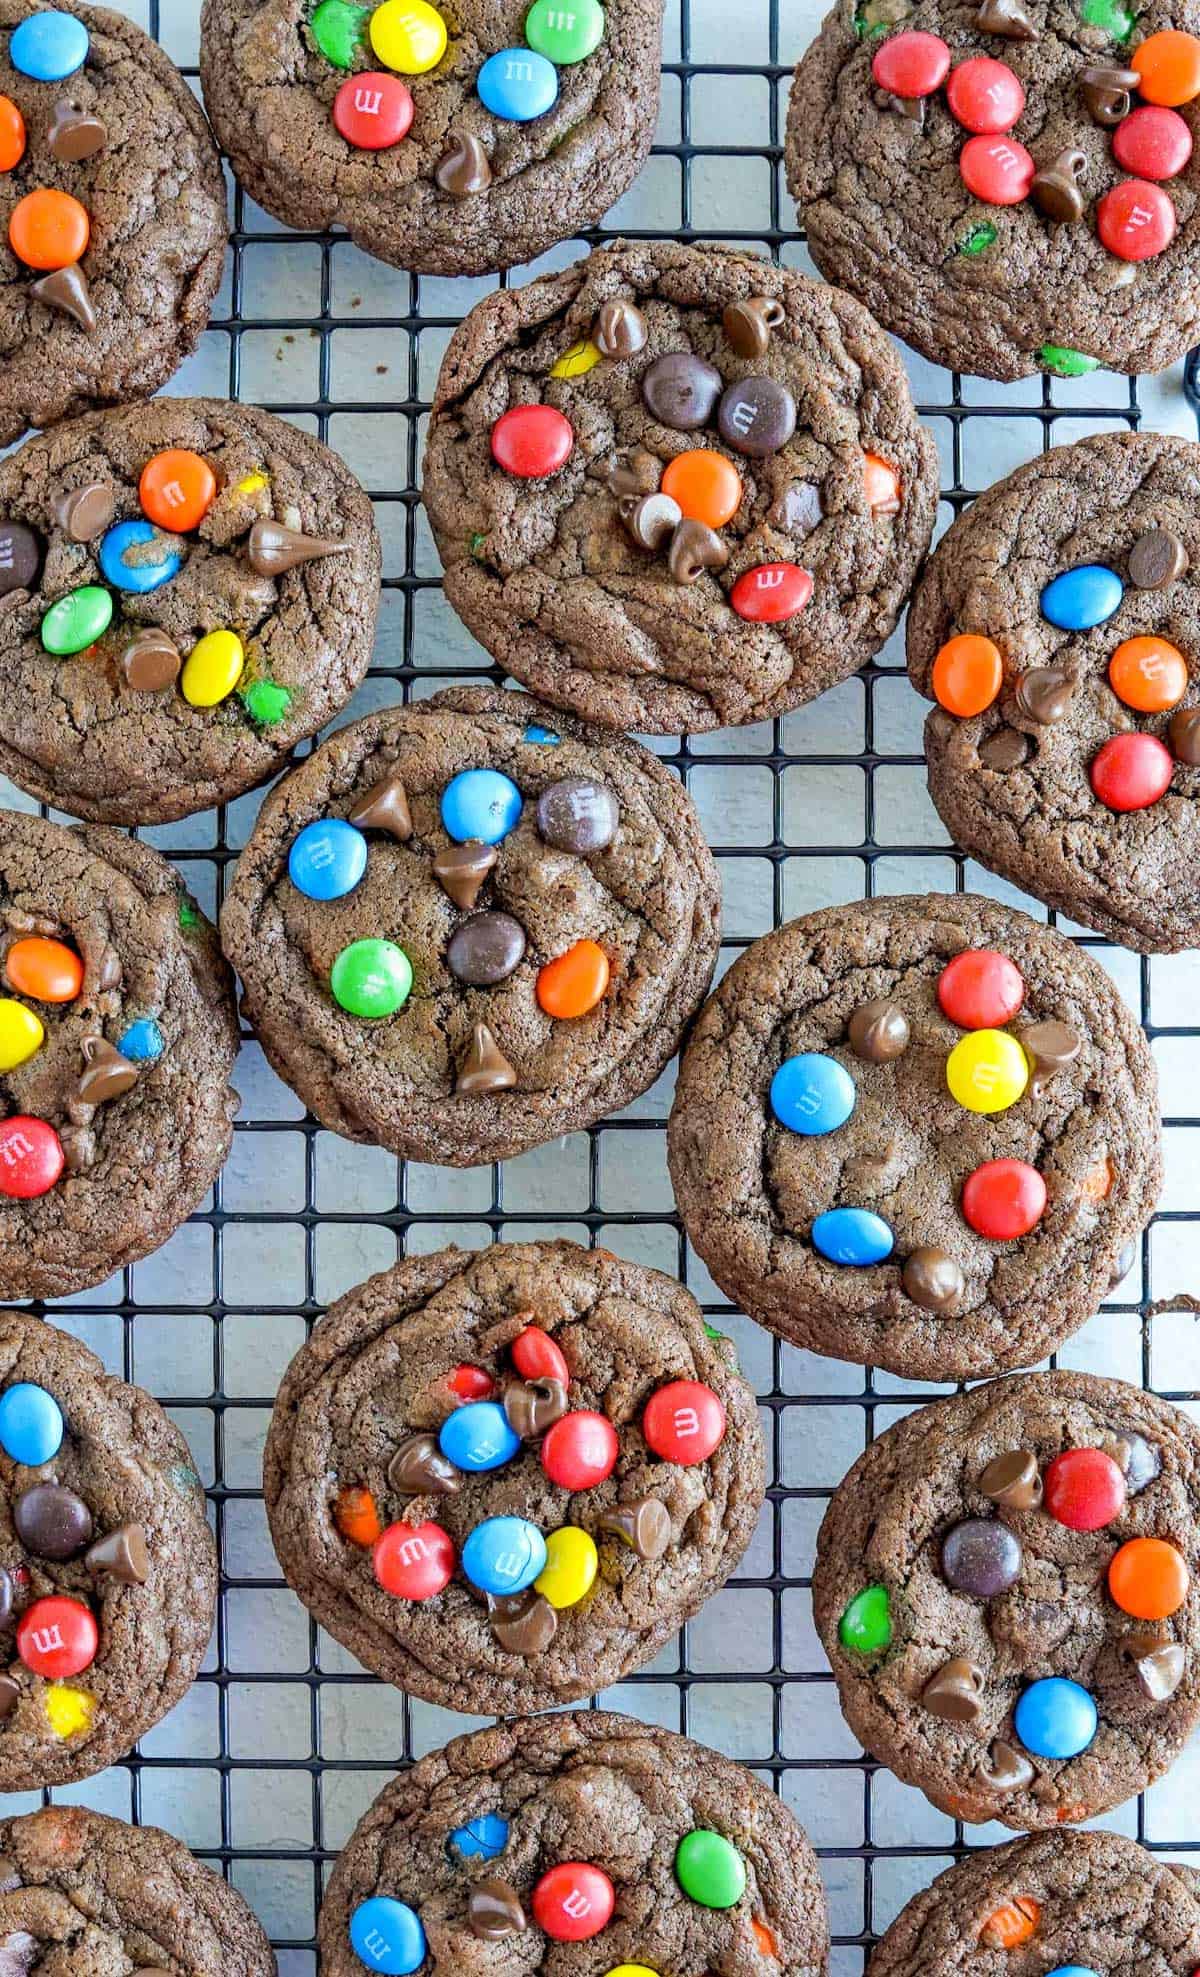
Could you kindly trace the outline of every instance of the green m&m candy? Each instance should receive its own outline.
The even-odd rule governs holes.
[[[713,1909],[729,1909],[739,1901],[746,1887],[746,1868],[741,1856],[728,1840],[710,1829],[694,1829],[683,1837],[678,1846],[674,1866],[675,1875],[683,1891],[697,1904]]]
[[[605,19],[600,0],[535,0],[525,22],[525,37],[529,46],[557,65],[573,65],[583,60],[595,50],[605,35]]]
[[[110,592],[103,587],[90,585],[79,588],[60,599],[46,612],[41,625],[42,642],[46,651],[57,656],[68,656],[82,651],[100,637],[110,624],[113,614],[113,600]]]
[[[887,1588],[882,1585],[873,1585],[865,1588],[848,1603],[839,1622],[839,1639],[844,1647],[866,1656],[887,1648],[893,1636]]]
[[[367,24],[371,9],[354,4],[352,0],[321,0],[311,17],[310,28],[319,50],[333,66],[350,71],[365,53]]]
[[[291,705],[291,694],[287,688],[269,680],[261,679],[252,682],[239,694],[248,717],[259,726],[272,726],[284,719]]]
[[[1062,378],[1076,378],[1087,374],[1099,368],[1099,359],[1065,346],[1046,344],[1037,351],[1038,359],[1043,368]]]
[[[379,938],[365,938],[351,943],[338,954],[331,969],[330,985],[335,999],[346,1012],[365,1018],[378,1019],[389,1017],[403,1006],[412,988],[412,967],[402,949],[390,940]]]

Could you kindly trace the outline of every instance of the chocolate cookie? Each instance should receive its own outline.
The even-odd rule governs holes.
[[[821,1526],[813,1585],[814,1619],[833,1667],[846,1720],[867,1749],[952,1817],[1032,1829],[1088,1819],[1140,1792],[1173,1764],[1200,1716],[1200,1430],[1173,1406],[1124,1382],[1061,1370],[1012,1377],[931,1405],[904,1418],[873,1442],[835,1493]]]
[[[274,1545],[287,1579],[321,1624],[374,1672],[421,1697],[458,1710],[502,1714],[576,1701],[616,1682],[651,1657],[727,1578],[748,1544],[763,1498],[763,1448],[752,1391],[737,1372],[731,1343],[708,1329],[688,1292],[661,1273],[562,1241],[412,1256],[345,1296],[320,1322],[289,1368],[275,1404],[264,1457],[264,1491]]]
[[[410,1158],[463,1166],[506,1158],[614,1112],[649,1087],[668,1060],[710,980],[718,943],[719,891],[715,866],[681,782],[636,743],[595,732],[522,695],[481,687],[446,691],[425,702],[387,709],[337,733],[270,793],[237,869],[221,916],[224,948],[243,980],[245,1010],[273,1064],[324,1124],[352,1139],[377,1141]]]
[[[1189,875],[1200,848],[1200,445],[1157,434],[1107,433],[1042,455],[993,487],[953,526],[931,560],[908,619],[908,664],[914,686],[939,704],[924,728],[931,794],[955,842],[984,864],[1070,916],[1139,951],[1175,951],[1200,945],[1200,908]]]
[[[402,268],[445,275],[481,274],[532,259],[572,234],[594,225],[635,179],[649,152],[658,112],[662,0],[577,0],[573,9],[535,0],[453,0],[436,7],[423,0],[318,0],[203,0],[201,70],[206,105],[239,178],[257,202],[293,228],[345,227],[360,248]]]
[[[170,866],[151,848],[105,827],[68,829],[25,814],[0,811],[0,1234],[0,1298],[61,1297],[95,1285],[163,1243],[203,1198],[227,1156],[238,1099],[228,1082],[239,1043],[231,980],[212,929]]]
[[[238,1892],[170,1834],[150,1826],[135,1828],[80,1806],[58,1806],[0,1822],[3,1873],[0,1882],[0,1947],[13,1971],[54,1974],[132,1972],[137,1977],[268,1977],[274,1977],[277,1965],[263,1930]]]
[[[1186,0],[1134,9],[1122,0],[1085,0],[1078,8],[1052,9],[1042,0],[989,0],[959,8],[946,0],[840,0],[796,69],[785,147],[787,174],[816,264],[934,363],[1007,381],[1041,370],[1073,378],[1100,367],[1127,372],[1160,370],[1182,356],[1200,335],[1200,211],[1200,164],[1191,156],[1200,110],[1200,4]]]
[[[361,1819],[335,1867],[320,1914],[318,1938],[325,1977],[360,1977],[362,1968],[452,1976],[502,1967],[573,1977],[578,1973],[730,1972],[777,1977],[824,1977],[828,1945],[824,1895],[809,1841],[778,1797],[738,1765],[686,1738],[609,1712],[566,1714],[514,1722],[458,1738],[391,1782]],[[520,1946],[493,1947],[520,1933]]]
[[[9,445],[28,425],[45,426],[90,407],[150,396],[165,382],[199,342],[222,276],[227,234],[225,186],[220,161],[207,124],[186,83],[156,43],[123,14],[66,0],[47,10],[29,0],[0,0],[0,226],[8,245],[0,272],[0,445]]]
[[[924,1380],[975,1377],[1034,1362],[1081,1326],[1133,1262],[1133,1243],[1151,1214],[1162,1175],[1156,1075],[1147,1042],[1106,974],[1082,949],[1021,913],[982,897],[933,895],[857,902],[808,915],[755,942],[730,970],[700,1016],[682,1061],[667,1144],[676,1197],[691,1239],[724,1292],[752,1316],[797,1345]]]
[[[1191,1977],[1200,1959],[1200,1899],[1195,1868],[1157,1858],[1120,1833],[1061,1831],[1036,1835],[975,1853],[940,1875],[931,1887],[911,1900],[883,1937],[869,1965],[869,1977],[960,1977],[983,1970],[1000,1951],[996,1969],[1048,1971],[1054,1977]]]
[[[33,440],[0,465],[0,770],[41,800],[100,822],[141,823],[167,821],[233,798],[276,773],[292,749],[343,707],[370,661],[380,580],[380,552],[370,501],[343,463],[310,434],[256,409],[217,400],[169,399],[80,419]]]
[[[148,1393],[108,1375],[98,1357],[72,1337],[29,1313],[9,1310],[0,1312],[0,1627],[4,1671],[0,1676],[0,1791],[25,1791],[86,1778],[121,1757],[181,1699],[196,1676],[213,1627],[217,1589],[216,1551],[206,1518],[204,1493],[184,1437]]]
[[[599,250],[568,270],[480,301],[454,336],[441,367],[424,460],[424,498],[445,569],[445,593],[472,632],[508,671],[549,700],[608,726],[672,733],[752,722],[794,708],[852,674],[892,632],[930,537],[939,481],[933,441],[918,424],[902,368],[888,340],[852,298],[743,252],[648,241]]]

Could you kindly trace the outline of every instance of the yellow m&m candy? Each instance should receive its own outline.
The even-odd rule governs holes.
[[[11,1071],[31,1057],[42,1044],[45,1029],[37,1015],[23,1004],[11,999],[0,999],[0,1074]]]
[[[624,1963],[614,1967],[605,1973],[605,1977],[659,1977],[658,1973],[649,1967],[642,1964]]]
[[[447,30],[441,15],[427,0],[384,0],[371,17],[369,31],[372,48],[381,61],[390,69],[406,75],[421,74],[434,68],[441,59],[447,45]]]
[[[44,1698],[46,1713],[54,1734],[64,1740],[90,1729],[96,1706],[96,1697],[89,1692],[62,1684],[47,1687]]]
[[[546,1539],[547,1563],[533,1584],[556,1610],[570,1607],[585,1597],[595,1580],[598,1563],[597,1549],[590,1535],[576,1527],[566,1526],[552,1532]]]
[[[953,1097],[966,1109],[981,1114],[997,1113],[1014,1104],[1024,1093],[1030,1076],[1029,1062],[1020,1044],[1006,1031],[982,1029],[964,1035],[950,1053],[946,1067],[947,1084]]]
[[[593,341],[585,339],[573,344],[558,358],[551,368],[550,375],[554,377],[574,377],[587,374],[600,360],[600,351]]]
[[[239,637],[229,630],[218,630],[209,633],[199,640],[185,662],[180,679],[181,690],[189,704],[199,707],[213,706],[225,699],[238,683],[245,663],[244,647]]]

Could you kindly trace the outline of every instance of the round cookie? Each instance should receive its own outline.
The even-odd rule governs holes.
[[[445,594],[473,633],[506,669],[545,698],[606,726],[672,734],[754,722],[796,707],[853,673],[892,632],[930,538],[938,486],[935,445],[917,421],[903,370],[890,343],[852,298],[747,253],[648,241],[599,250],[567,270],[480,301],[453,337],[440,371],[423,466],[423,495],[445,569]]]
[[[827,1969],[828,1929],[817,1863],[805,1835],[777,1796],[740,1766],[685,1737],[609,1712],[579,1712],[512,1722],[456,1739],[389,1783],[362,1818],[334,1867],[319,1919],[318,1940],[325,1977],[361,1977],[363,1967],[438,1974],[483,1970],[498,1953],[488,1946],[521,1931],[521,1972],[629,1974],[702,1970],[776,1973],[776,1977],[822,1977]]]
[[[264,1492],[274,1546],[289,1583],[323,1626],[369,1668],[412,1694],[461,1711],[501,1714],[577,1701],[617,1682],[651,1657],[729,1576],[749,1542],[764,1495],[763,1450],[753,1393],[737,1371],[731,1343],[707,1327],[688,1291],[661,1273],[562,1241],[412,1256],[348,1294],[320,1322],[289,1368],[275,1404],[264,1457]]]
[[[982,897],[930,895],[863,900],[803,917],[754,943],[729,971],[699,1017],[681,1063],[667,1145],[676,1198],[690,1237],[718,1284],[742,1309],[792,1343],[916,1379],[980,1377],[1039,1360],[1092,1315],[1108,1290],[1133,1266],[1133,1243],[1150,1217],[1162,1176],[1156,1073],[1146,1040],[1109,978],[1085,951],[1019,912]]]
[[[798,64],[784,146],[787,172],[816,264],[933,363],[1005,381],[1039,371],[1073,378],[1102,366],[1122,372],[1157,371],[1181,357],[1200,335],[1196,272],[1200,255],[1199,164],[1191,152],[1200,117],[1200,5],[1188,0],[1136,10],[1121,0],[1089,0],[1053,11],[1041,0],[987,0],[961,9],[944,0],[840,0]]]
[[[130,824],[168,821],[231,799],[275,774],[295,747],[341,709],[370,664],[379,589],[380,550],[369,499],[341,460],[311,435],[263,411],[216,400],[167,398],[74,421],[34,439],[0,465],[0,770],[42,800],[92,820]]]
[[[869,1963],[869,1977],[963,1977],[984,1970],[999,1951],[1009,1968],[1017,1951],[1031,1960],[1029,1968],[1061,1977],[1192,1977],[1200,1962],[1200,1899],[1195,1868],[1155,1857],[1120,1833],[1065,1830],[1040,1834],[976,1852],[941,1874],[929,1888],[912,1899],[886,1932]]]
[[[229,1977],[275,1977],[276,1961],[262,1928],[237,1890],[197,1859],[173,1836],[152,1826],[135,1827],[79,1806],[57,1806],[0,1822],[3,1869],[0,1921],[14,1968],[47,1971],[113,1972],[132,1969],[138,1977],[207,1977],[217,1970]]]
[[[206,105],[241,182],[260,205],[293,228],[322,230],[343,225],[360,248],[402,268],[441,275],[477,275],[533,259],[563,239],[596,224],[636,177],[648,155],[658,114],[662,0],[580,0],[573,11],[536,0],[455,0],[450,5],[338,0],[204,0],[201,17],[201,73]]]
[[[221,915],[224,948],[243,980],[243,1006],[273,1064],[324,1124],[350,1138],[381,1143],[406,1157],[458,1166],[504,1159],[618,1110],[655,1081],[709,984],[718,944],[719,884],[693,808],[679,781],[635,742],[595,732],[523,695],[482,687],[448,690],[426,701],[388,709],[338,732],[270,793],[239,863]]]
[[[4,810],[0,814],[0,1268],[0,1298],[61,1297],[94,1286],[162,1244],[203,1199],[227,1156],[238,1098],[228,1083],[239,1042],[231,976],[212,929],[171,867],[151,848],[106,827],[69,828]]]
[[[28,426],[43,427],[93,406],[149,397],[194,349],[207,322],[223,271],[227,233],[225,180],[208,125],[184,79],[152,39],[124,14],[67,0],[48,10],[29,0],[0,0],[0,98],[4,99],[0,145],[0,230],[6,243],[0,287],[0,445],[9,445]]]
[[[954,1818],[1032,1829],[1088,1819],[1135,1795],[1170,1768],[1200,1717],[1200,1432],[1179,1409],[1123,1382],[1061,1370],[1012,1377],[936,1403],[904,1418],[873,1442],[836,1491],[821,1526],[813,1585],[814,1619],[835,1674],[846,1719],[866,1749]]]
[[[930,793],[955,842],[984,864],[1068,915],[1141,952],[1176,951],[1200,945],[1200,912],[1186,878],[1200,849],[1200,445],[1157,434],[1107,433],[1045,454],[992,487],[955,523],[929,563],[908,619],[908,664],[916,689],[941,703],[926,719]]]
[[[214,1624],[217,1586],[216,1551],[205,1513],[205,1495],[184,1437],[149,1394],[106,1373],[98,1357],[72,1337],[29,1313],[0,1310],[0,1611],[5,1650],[0,1678],[0,1791],[27,1791],[86,1778],[120,1758],[180,1700],[195,1679]]]

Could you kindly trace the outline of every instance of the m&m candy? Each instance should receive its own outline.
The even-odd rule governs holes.
[[[47,1193],[60,1178],[66,1160],[58,1132],[45,1121],[26,1115],[14,1115],[0,1122],[0,1196],[16,1199],[33,1199]]]
[[[1174,107],[1190,103],[1200,92],[1200,38],[1182,30],[1168,29],[1153,34],[1141,43],[1130,58],[1129,65],[1138,78],[1138,91],[1146,103]]]
[[[495,1382],[485,1369],[474,1365],[463,1364],[456,1367],[447,1378],[447,1386],[463,1400],[477,1400],[491,1398],[495,1391]]]
[[[951,58],[950,49],[941,37],[925,31],[911,30],[889,37],[877,50],[872,60],[872,76],[879,88],[907,101],[931,96],[943,83],[949,71]]]
[[[1109,681],[1115,694],[1126,705],[1140,712],[1161,712],[1174,708],[1186,693],[1188,682],[1187,661],[1177,647],[1163,637],[1139,636],[1122,641],[1116,648],[1109,662]]]
[[[1115,1604],[1124,1612],[1139,1619],[1157,1621],[1169,1618],[1182,1606],[1188,1595],[1190,1576],[1186,1561],[1175,1545],[1156,1537],[1138,1537],[1120,1546],[1110,1562],[1108,1570],[1108,1587]]]
[[[1090,766],[1089,777],[1094,794],[1109,809],[1119,814],[1148,808],[1166,793],[1173,775],[1174,763],[1170,752],[1156,736],[1142,733],[1124,733],[1115,736],[1101,746]]]
[[[101,636],[111,623],[114,606],[110,592],[99,586],[87,584],[61,598],[47,611],[41,622],[41,638],[44,649],[55,656],[71,656],[89,647]]]
[[[117,523],[106,532],[99,545],[98,558],[102,575],[114,588],[136,594],[147,594],[168,582],[178,574],[183,559],[180,551],[163,540],[156,526],[145,519],[131,519]]]
[[[541,1461],[547,1476],[559,1486],[575,1492],[593,1488],[611,1474],[618,1458],[619,1443],[616,1431],[606,1416],[591,1410],[577,1410],[564,1415],[552,1425],[541,1444]]]
[[[547,1561],[535,1582],[535,1589],[558,1611],[579,1603],[591,1590],[598,1568],[598,1552],[594,1541],[588,1533],[574,1526],[564,1526],[550,1533],[546,1540]]]
[[[347,1487],[339,1491],[333,1507],[334,1522],[339,1532],[350,1542],[365,1548],[372,1547],[380,1535],[382,1529],[375,1500],[370,1491],[361,1487]]]
[[[1094,1448],[1069,1448],[1053,1458],[1046,1468],[1043,1480],[1043,1504],[1047,1514],[1069,1529],[1088,1532],[1101,1529],[1119,1515],[1126,1502],[1127,1490],[1124,1474],[1114,1459],[1103,1450]]]
[[[838,1632],[841,1644],[848,1650],[865,1655],[885,1650],[891,1643],[893,1631],[888,1591],[884,1585],[876,1584],[864,1588],[850,1600],[840,1616]]]
[[[1051,1677],[1033,1682],[1017,1700],[1014,1719],[1017,1734],[1025,1748],[1036,1755],[1061,1760],[1075,1757],[1087,1749],[1094,1739],[1098,1724],[1096,1703],[1081,1685],[1067,1678]]]
[[[165,1046],[159,1026],[152,1017],[137,1018],[129,1026],[118,1041],[118,1047],[123,1055],[136,1062],[153,1061],[162,1055]]]
[[[882,1262],[890,1255],[894,1246],[893,1232],[887,1223],[875,1212],[855,1207],[840,1207],[822,1213],[815,1218],[811,1231],[814,1248],[830,1261],[849,1266],[862,1267]]]
[[[335,67],[353,69],[363,51],[366,32],[370,16],[370,9],[347,0],[320,0],[309,22],[310,31],[322,55]]]
[[[372,1560],[375,1577],[382,1588],[395,1596],[417,1602],[428,1600],[443,1590],[452,1577],[455,1563],[454,1545],[448,1533],[433,1521],[417,1525],[395,1522],[384,1529],[373,1546]]]
[[[1011,136],[982,134],[968,139],[959,155],[959,169],[964,185],[977,198],[990,204],[1004,206],[1019,204],[1027,198],[1036,172],[1035,162],[1026,148]]]
[[[217,492],[216,476],[207,460],[189,449],[168,449],[152,457],[143,468],[139,482],[139,499],[146,518],[161,527],[176,532],[187,532],[198,528],[211,507]]]
[[[1073,1964],[1068,1966],[1058,1966],[1053,1970],[1047,1973],[1047,1977],[1100,1977],[1093,1967]]]
[[[1021,1008],[1024,998],[1024,982],[1019,970],[1009,957],[995,950],[968,948],[952,958],[939,977],[937,992],[939,1004],[945,1015],[961,1028],[969,1030],[996,1029],[1012,1020]]]
[[[510,1425],[502,1405],[498,1401],[484,1400],[465,1404],[449,1415],[439,1431],[439,1445],[444,1455],[459,1469],[470,1472],[484,1472],[499,1468],[512,1460],[520,1452],[520,1439]]]
[[[1131,178],[1121,182],[1102,197],[1096,209],[1097,232],[1102,243],[1113,255],[1130,262],[1138,262],[1158,255],[1171,243],[1177,228],[1176,212],[1170,198],[1158,185],[1146,180]]]
[[[40,936],[27,936],[13,943],[4,958],[4,972],[10,987],[31,999],[53,1004],[64,1004],[75,1000],[82,990],[84,978],[83,962],[75,951],[59,940]]]
[[[1010,131],[1020,117],[1025,105],[1025,93],[1019,78],[1009,66],[988,56],[971,57],[956,65],[950,73],[946,88],[947,101],[952,114],[963,127],[975,133],[993,135]]]
[[[1041,1218],[1047,1199],[1046,1185],[1038,1170],[1020,1159],[1006,1158],[983,1163],[964,1182],[961,1199],[962,1212],[969,1226],[985,1238],[1004,1241],[1015,1240],[1029,1233]]]
[[[336,1002],[349,1013],[370,1020],[381,1020],[397,1012],[407,999],[412,987],[412,968],[407,956],[394,942],[380,938],[363,938],[342,949],[334,961],[330,977],[331,991]]]
[[[1091,629],[1107,621],[1117,611],[1123,596],[1123,584],[1116,572],[1102,565],[1083,565],[1061,573],[1042,589],[1039,602],[1042,617],[1059,629],[1078,631]]]
[[[992,1029],[973,1030],[961,1038],[950,1053],[946,1063],[946,1081],[951,1094],[965,1109],[978,1114],[991,1114],[1003,1111],[1018,1101],[1024,1093],[1030,1076],[1030,1066],[1022,1047],[1008,1032]]]
[[[58,1403],[46,1389],[31,1382],[18,1382],[4,1390],[0,1397],[0,1446],[13,1462],[34,1468],[51,1461],[61,1447],[64,1431],[64,1419]]]
[[[702,1382],[677,1380],[660,1387],[651,1397],[643,1411],[642,1432],[647,1444],[656,1455],[684,1466],[692,1466],[706,1461],[722,1442],[726,1427],[725,1408],[719,1396]]]
[[[23,1004],[9,998],[1,998],[0,1003],[0,1074],[7,1073],[29,1059],[39,1048],[44,1038],[44,1027],[37,1015]]]
[[[763,623],[785,622],[800,613],[811,599],[814,585],[811,573],[792,563],[774,563],[755,566],[743,573],[734,584],[728,599],[735,613],[748,622]]]
[[[521,1592],[533,1584],[545,1567],[547,1556],[546,1541],[537,1526],[528,1520],[509,1514],[484,1519],[471,1530],[463,1545],[462,1568],[469,1581],[484,1593],[505,1597]]]
[[[539,1005],[547,1015],[559,1020],[569,1020],[586,1014],[604,998],[610,980],[610,964],[605,950],[595,941],[585,937],[539,970],[536,982],[536,994]]]
[[[605,30],[604,12],[599,0],[571,0],[571,4],[563,5],[561,0],[535,0],[525,19],[525,37],[529,46],[558,66],[571,66],[583,60],[594,51],[603,38]]]
[[[347,78],[337,91],[332,108],[333,123],[341,136],[357,149],[382,150],[401,142],[413,122],[414,106],[411,92],[397,76],[384,72],[363,72]]]
[[[863,472],[864,492],[872,515],[879,518],[899,513],[902,499],[902,484],[900,476],[892,465],[877,454],[866,452],[863,456]]]
[[[1191,155],[1193,141],[1189,125],[1175,110],[1144,103],[1122,120],[1113,132],[1112,149],[1116,162],[1134,177],[1157,182],[1175,177],[1184,169]]]
[[[552,1940],[576,1942],[589,1940],[607,1926],[615,1905],[615,1893],[611,1879],[600,1869],[587,1863],[566,1862],[549,1869],[534,1887],[531,1906],[535,1922]]]
[[[9,97],[0,95],[0,172],[10,172],[20,161],[26,149],[26,128],[20,109]]]
[[[511,1353],[514,1367],[524,1379],[553,1378],[568,1386],[570,1376],[566,1359],[558,1345],[540,1326],[527,1326],[512,1342]]]
[[[736,513],[742,499],[742,483],[738,471],[725,456],[711,449],[697,448],[679,454],[669,462],[661,478],[660,491],[677,503],[683,516],[699,521],[718,531]]]
[[[443,825],[450,837],[459,843],[474,839],[490,846],[501,842],[515,826],[521,816],[522,802],[521,793],[514,782],[501,772],[490,769],[468,769],[458,773],[443,790],[440,808]]]
[[[720,1910],[731,1908],[740,1900],[746,1885],[746,1868],[742,1857],[729,1841],[715,1831],[701,1828],[692,1830],[680,1840],[675,1856],[674,1871],[680,1886],[690,1899],[705,1907]]]
[[[90,236],[90,221],[86,209],[71,195],[53,188],[35,188],[16,203],[10,215],[8,232],[10,245],[15,256],[27,266],[40,271],[53,271],[74,265],[87,249]]]
[[[448,1844],[457,1850],[464,1858],[493,1860],[505,1850],[509,1835],[509,1822],[497,1813],[481,1814],[451,1832]]]
[[[534,49],[508,48],[495,53],[484,62],[475,80],[478,95],[485,108],[502,120],[523,123],[546,114],[557,101],[559,87],[557,71],[553,63]]]
[[[427,1944],[425,1932],[418,1915],[408,1904],[388,1896],[374,1896],[356,1905],[350,1920],[349,1933],[351,1947],[362,1963],[387,1977],[409,1977],[425,1960]]]
[[[807,1136],[824,1135],[842,1126],[852,1114],[856,1100],[856,1088],[850,1075],[837,1060],[823,1053],[805,1052],[784,1060],[773,1075],[769,1093],[771,1108],[777,1120],[792,1132]]]
[[[1003,663],[1000,651],[992,640],[980,634],[957,634],[944,643],[935,657],[931,679],[934,696],[943,708],[960,718],[968,718],[984,711],[995,701],[1003,682]]]
[[[288,877],[299,892],[313,900],[328,901],[345,896],[360,882],[366,870],[368,855],[367,840],[362,832],[342,819],[325,817],[306,825],[292,842],[288,858]]]
[[[441,14],[426,0],[384,0],[370,16],[369,37],[374,52],[388,68],[406,74],[422,74],[434,68],[441,59],[447,46],[447,28]]]
[[[9,61],[17,71],[37,81],[56,82],[64,80],[82,66],[88,54],[90,39],[87,27],[72,14],[58,9],[35,13],[19,22],[10,36],[8,49]]]
[[[19,1658],[33,1673],[52,1679],[72,1676],[80,1673],[94,1662],[99,1643],[99,1631],[91,1610],[78,1599],[52,1595],[34,1601],[26,1610],[17,1627],[16,1641]]]
[[[199,707],[215,706],[228,697],[240,680],[245,664],[244,647],[239,636],[229,629],[216,629],[199,638],[185,662],[180,677],[180,690],[188,704]]]
[[[504,471],[516,477],[534,479],[545,478],[561,469],[570,457],[574,446],[574,431],[566,417],[554,407],[540,404],[526,404],[512,407],[498,418],[492,429],[490,443],[493,458]]]

